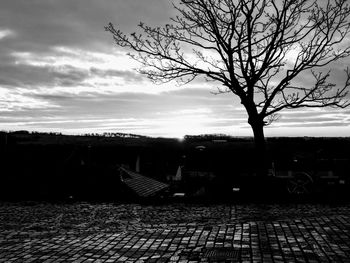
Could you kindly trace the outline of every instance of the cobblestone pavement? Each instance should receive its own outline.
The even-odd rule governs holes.
[[[72,204],[0,203],[0,262],[350,262],[350,205],[321,205],[309,204],[287,205],[200,205],[178,204],[156,206],[129,204],[92,204],[86,203]]]

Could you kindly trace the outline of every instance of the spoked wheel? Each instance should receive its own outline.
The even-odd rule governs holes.
[[[313,181],[312,177],[308,174],[304,172],[300,172],[293,175],[293,178],[289,179],[287,183],[287,189],[288,193],[296,195],[303,195],[311,193],[311,190],[313,185]]]

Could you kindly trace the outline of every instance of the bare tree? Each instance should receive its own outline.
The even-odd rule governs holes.
[[[349,18],[350,10],[346,0],[326,0],[322,1],[312,0],[179,0],[173,5],[179,15],[172,19],[172,23],[161,27],[152,27],[139,23],[142,34],[135,33],[128,35],[117,29],[110,23],[105,29],[112,34],[117,45],[133,51],[130,56],[141,63],[140,71],[156,83],[176,80],[183,85],[203,75],[207,81],[214,81],[219,84],[218,93],[231,93],[238,96],[248,115],[248,122],[252,128],[258,156],[264,159],[266,148],[264,127],[278,118],[277,113],[284,109],[291,109],[305,107],[336,107],[343,108],[349,105],[349,101],[346,99],[350,82],[350,71],[345,68],[345,81],[341,87],[330,80],[330,71],[325,70],[327,65],[350,55],[350,47],[346,42],[350,28]],[[313,77],[313,84],[307,87],[301,84],[300,77]]]

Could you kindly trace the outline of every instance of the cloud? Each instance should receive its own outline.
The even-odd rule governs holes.
[[[52,67],[45,67],[25,65],[13,65],[4,67],[0,66],[0,70],[6,73],[0,79],[0,85],[8,86],[12,87],[21,88],[36,89],[40,87],[63,86],[75,86],[87,79],[89,75],[86,71],[75,68],[68,66],[58,68]]]
[[[139,74],[126,65],[125,60],[126,58],[119,55],[108,55],[104,53],[91,52],[66,48],[61,48],[54,47],[51,52],[46,54],[29,52],[13,52],[2,58],[4,58],[0,64],[0,69],[2,73],[0,77],[0,86],[11,88],[22,88],[35,89],[44,87],[48,88],[53,87],[72,87],[85,86],[87,87],[105,85],[105,86],[114,87],[122,85],[126,83],[131,84],[141,83],[147,81],[145,77]]]
[[[180,136],[185,134],[206,133],[227,133],[235,135],[251,134],[247,120],[247,115],[240,102],[233,94],[214,95],[209,92],[216,92],[216,83],[206,83],[203,79],[198,79],[189,85],[179,87],[172,83],[156,86],[134,70],[139,65],[127,56],[124,50],[115,46],[111,35],[103,30],[109,21],[125,32],[135,32],[139,21],[155,26],[166,24],[174,13],[170,1],[148,0],[143,1],[137,0],[62,0],[56,1],[38,0],[32,1],[12,0],[2,1],[0,12],[0,125],[2,129],[25,129],[59,131],[71,133],[80,133],[101,131],[132,132],[157,136]],[[347,127],[339,125],[349,123],[349,112],[325,111],[303,110],[301,111],[285,111],[281,113],[282,118],[270,127],[277,127],[269,131],[296,127],[314,127],[318,126]],[[342,83],[344,79],[343,69],[348,62],[346,61],[333,66],[333,79]],[[298,84],[311,86],[314,80],[307,74],[298,80]]]
[[[42,110],[52,109],[58,106],[47,101],[40,100],[40,99],[24,95],[17,91],[16,90],[9,93],[5,90],[0,88],[0,112],[2,115],[2,117],[6,117],[7,114],[15,112],[18,112],[19,114],[23,114],[23,111]]]
[[[142,93],[111,93],[87,92],[76,95],[66,92],[51,94],[41,93],[35,90],[22,90],[21,95],[47,104],[57,106],[48,110],[23,108],[20,110],[5,112],[0,120],[0,126],[5,127],[27,127],[33,130],[44,129],[52,131],[62,129],[70,133],[83,133],[83,127],[90,131],[109,132],[131,132],[157,136],[171,136],[180,137],[187,134],[201,133],[233,132],[232,126],[246,121],[241,113],[233,114],[234,110],[230,105],[223,106],[218,100],[217,109],[211,99],[214,95],[210,94],[208,90],[197,89],[199,99],[187,96],[192,90],[185,89],[156,94]]]
[[[145,77],[140,74],[136,73],[135,71],[129,70],[116,70],[110,69],[104,70],[93,67],[91,68],[90,69],[90,74],[94,75],[94,76],[103,78],[110,77],[116,77],[121,78],[126,82],[141,82],[145,81]]]
[[[0,40],[2,40],[8,37],[14,36],[15,34],[15,32],[9,29],[0,29]]]
[[[150,23],[161,24],[165,24],[172,12],[169,1],[149,0],[145,1],[133,0],[126,1],[122,0],[111,1],[109,0],[73,0],[47,1],[43,0],[33,1],[12,0],[10,1],[2,1],[0,13],[0,24],[5,28],[9,28],[18,33],[18,41],[11,43],[14,50],[39,52],[47,50],[54,46],[65,46],[92,49],[104,50],[106,46],[112,46],[112,41],[111,36],[104,31],[104,27],[109,22],[115,22],[122,30],[133,30],[140,20]]]

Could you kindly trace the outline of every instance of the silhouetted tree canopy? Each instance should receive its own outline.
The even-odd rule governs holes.
[[[140,71],[156,83],[176,80],[181,84],[185,84],[203,75],[208,81],[213,81],[219,84],[218,93],[232,93],[238,97],[248,114],[248,122],[252,127],[259,156],[265,153],[265,141],[263,127],[277,120],[280,110],[307,107],[333,107],[344,108],[350,104],[346,98],[350,82],[350,69],[344,69],[344,83],[340,86],[330,80],[331,71],[325,66],[350,55],[350,46],[346,42],[350,27],[349,19],[350,9],[346,0],[320,1],[310,0],[179,0],[173,5],[178,12],[178,16],[172,18],[172,23],[161,27],[151,27],[143,23],[138,24],[142,33],[125,34],[110,23],[105,29],[112,34],[117,45],[133,51],[129,56],[141,63]],[[305,86],[301,78],[313,78],[312,84]]]

